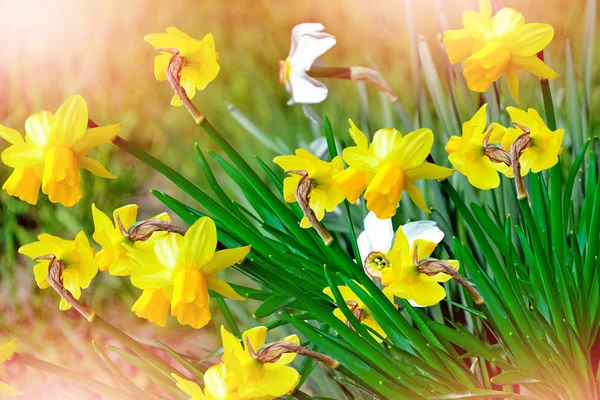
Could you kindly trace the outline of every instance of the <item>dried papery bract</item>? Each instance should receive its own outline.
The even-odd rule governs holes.
[[[149,219],[138,223],[128,229],[123,224],[118,214],[116,214],[115,218],[118,224],[121,234],[135,242],[136,241],[146,241],[156,232],[161,232],[178,233],[182,235],[186,233],[187,229],[175,225],[170,222],[156,219]]]
[[[387,82],[383,77],[380,72],[370,68],[358,66],[352,66],[350,67],[312,67],[307,73],[312,77],[343,79],[358,81],[362,81],[377,88],[386,94],[392,103],[396,103],[398,100],[398,96],[393,91]]]
[[[332,243],[333,238],[322,225],[309,205],[309,200],[311,192],[314,186],[314,181],[308,176],[308,172],[304,170],[287,170],[286,173],[300,175],[301,177],[296,189],[295,196],[297,202],[308,220],[323,240],[328,245]]]
[[[420,273],[424,274],[430,277],[437,275],[441,273],[448,275],[467,290],[477,305],[481,305],[485,302],[477,290],[454,268],[447,262],[440,260],[426,260],[420,261],[418,258],[418,243],[415,243],[415,247],[413,257],[413,263],[418,268]]]
[[[300,345],[282,340],[263,347],[257,354],[252,346],[246,334],[244,341],[251,357],[263,363],[275,363],[280,359],[282,355],[292,353],[307,357],[309,357],[321,362],[334,370],[340,365],[339,362],[328,356],[314,351]]]

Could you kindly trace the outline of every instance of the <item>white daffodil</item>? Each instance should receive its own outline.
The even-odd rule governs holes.
[[[292,34],[291,48],[289,55],[285,61],[280,61],[280,83],[283,84],[291,95],[288,105],[296,103],[305,104],[313,104],[322,102],[326,99],[328,92],[327,86],[308,75],[307,72],[312,66],[316,59],[322,55],[336,44],[336,40],[334,36],[323,32],[324,26],[319,23],[304,23],[293,27]]]
[[[382,275],[382,270],[391,266],[388,257],[388,252],[392,248],[394,237],[394,232],[391,219],[378,219],[373,212],[370,212],[364,220],[364,230],[358,237],[357,242],[361,258],[365,271],[370,277],[380,279]],[[408,241],[410,247],[412,248],[414,241],[418,239],[426,240],[438,244],[444,238],[444,233],[439,229],[434,221],[417,221],[402,225],[402,230]]]

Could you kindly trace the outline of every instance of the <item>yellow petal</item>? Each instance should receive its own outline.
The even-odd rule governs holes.
[[[418,187],[411,182],[407,182],[404,189],[407,193],[413,202],[421,209],[427,213],[431,213],[430,209],[427,206],[422,193]]]
[[[228,284],[228,283],[222,280],[214,278],[210,278],[212,279],[208,279],[207,284],[208,288],[220,294],[225,297],[239,301],[243,301],[247,299],[240,295]]]
[[[451,154],[455,152],[460,151],[462,148],[462,138],[458,136],[451,136],[448,141],[445,147],[445,151]]]
[[[25,142],[22,136],[19,132],[15,130],[2,125],[0,125],[0,138],[1,138],[7,141],[11,144],[24,144]]]
[[[3,185],[2,189],[6,191],[9,195],[17,197],[23,201],[33,205],[37,204],[38,197],[41,184],[41,179],[33,168],[16,168]]]
[[[256,353],[265,343],[266,339],[267,328],[263,326],[257,326],[259,327],[252,328],[243,332],[242,335],[245,350],[249,350],[246,348],[246,344],[248,341]]]
[[[415,279],[409,287],[408,296],[407,298],[414,301],[421,306],[432,306],[437,304],[446,297],[446,293],[443,287],[437,283],[427,279],[421,279],[421,277],[428,278],[426,275],[421,274],[420,279]]]
[[[182,325],[188,325],[195,329],[200,329],[207,325],[212,316],[208,304],[198,304],[193,302],[191,303],[180,303],[176,306],[171,306],[171,311],[172,315],[177,317],[178,322]]]
[[[212,365],[205,373],[204,378],[206,396],[211,395],[210,399],[221,400],[219,399],[230,400],[235,400],[235,394],[231,394],[228,389],[226,380],[227,372],[227,367],[223,364]]]
[[[498,36],[505,36],[513,34],[518,34],[519,35],[525,25],[524,17],[521,13],[511,8],[501,8],[493,18],[493,26],[494,34]]]
[[[365,149],[369,148],[368,147],[368,141],[366,136],[355,124],[351,119],[347,119],[351,127],[349,129],[349,133],[357,147]]]
[[[295,194],[301,177],[300,175],[293,175],[284,179],[283,185],[283,194],[286,202],[291,203],[296,202]]]
[[[274,397],[280,397],[293,390],[297,385],[299,378],[298,372],[293,368],[279,364],[264,363],[260,375],[260,388],[271,396]]]
[[[492,11],[492,6],[490,0],[479,0],[478,4],[479,6],[480,13],[483,18],[488,19],[491,17]]]
[[[87,105],[83,97],[77,95],[73,95],[62,104],[56,112],[56,116],[48,142],[50,144],[71,147],[83,137],[87,129],[88,117]]]
[[[379,334],[381,337],[386,338],[387,336],[386,332],[385,332],[373,317],[365,317],[361,322]],[[371,332],[370,333],[375,340],[379,343],[381,343],[382,339],[378,336]]]
[[[451,64],[455,64],[470,56],[474,47],[475,41],[466,29],[461,29],[457,30],[447,30],[443,32],[443,41]]]
[[[73,146],[73,150],[80,155],[85,155],[93,148],[107,142],[118,134],[123,124],[114,124],[116,125],[105,126],[88,129],[86,131],[82,138]]]
[[[34,277],[37,284],[40,289],[45,289],[50,287],[50,284],[48,280],[48,273],[49,261],[42,261],[34,265]]]
[[[135,313],[137,317],[146,319],[151,322],[156,324],[156,325],[164,327],[166,323],[170,306],[170,302],[162,289],[157,290],[144,290],[141,295],[130,310]]]
[[[511,54],[509,49],[502,41],[492,41],[468,58],[465,62],[465,67],[463,74],[467,80],[468,88],[477,92],[485,92],[493,82],[497,80],[508,67],[511,61]]]
[[[526,70],[535,75],[541,78],[545,78],[550,79],[558,77],[559,75],[541,60],[536,56],[534,55],[526,57],[514,56],[512,58],[512,64],[514,68],[518,69],[522,69]]]
[[[462,21],[463,25],[468,32],[471,37],[480,42],[486,43],[492,36],[492,26],[489,20],[486,16],[481,14],[474,11],[469,10],[464,12],[462,16]]]
[[[208,396],[206,396],[198,384],[195,383],[186,379],[182,378],[175,374],[170,375],[175,379],[177,387],[187,395],[192,396],[190,400],[201,400],[208,399]]]
[[[10,341],[1,345],[0,346],[0,365],[2,364],[11,358],[14,352],[16,351],[17,341],[18,340],[14,339]]]
[[[471,154],[468,155],[462,152],[454,152],[448,156],[448,159],[454,168],[462,174],[466,176],[467,175],[468,167],[471,161]]]
[[[411,169],[417,167],[423,163],[429,154],[434,140],[433,134],[431,130],[427,128],[423,128],[407,134],[403,139],[396,155],[398,162],[403,169]]]
[[[525,57],[535,55],[546,47],[552,40],[554,36],[554,30],[552,26],[548,24],[538,23],[527,23],[521,30],[515,40],[509,43],[512,49],[512,53],[517,56]]]
[[[379,219],[391,218],[395,214],[397,206],[401,198],[405,183],[405,175],[403,170],[398,165],[387,163],[379,168],[373,180],[368,186],[364,196],[367,203],[367,209],[374,212]]]
[[[226,330],[224,326],[221,326],[221,338],[223,346],[224,352],[225,353],[233,352],[236,353],[243,351],[243,348],[238,339],[232,334]]]
[[[351,167],[358,171],[365,172],[376,172],[379,162],[377,156],[373,150],[369,150],[357,147],[349,147],[343,150],[342,156],[345,162]]]
[[[406,170],[406,177],[410,182],[414,182],[418,180],[425,179],[443,179],[448,177],[453,174],[453,170],[449,168],[427,162],[423,162],[423,163],[416,167],[411,169]]]
[[[78,159],[79,167],[85,169],[89,171],[95,175],[104,178],[111,179],[115,179],[118,177],[111,173],[95,159],[88,157],[81,157]]]
[[[487,125],[487,103],[481,106],[480,108],[471,119],[468,123],[473,127],[472,134],[480,136],[485,130]],[[467,143],[471,141],[471,137],[467,138],[463,133],[463,148],[465,148]]]
[[[125,229],[129,230],[133,224],[137,221],[137,215],[139,206],[135,204],[130,204],[118,208],[114,210],[113,214],[113,218],[115,222],[115,227],[117,220],[117,214]]]
[[[481,155],[471,160],[466,174],[470,184],[482,190],[486,190],[498,187],[501,182],[495,167],[488,157],[484,155]]]
[[[438,282],[442,283],[448,281],[453,278],[450,275],[442,273],[438,274],[427,278],[436,281],[434,282]],[[451,266],[458,271],[460,266],[459,262],[456,260],[443,260]]]
[[[385,160],[397,152],[403,142],[403,138],[401,133],[395,129],[388,128],[378,130],[374,135],[371,147],[375,153],[379,161]],[[350,164],[348,160],[344,157],[345,160]]]
[[[219,271],[242,261],[246,258],[251,249],[250,245],[242,247],[222,250],[215,252],[214,256],[207,264],[202,267],[202,273],[208,276],[215,276]]]
[[[184,243],[184,239],[181,235],[174,233],[167,235],[166,237],[156,241],[154,245],[154,251],[159,261],[166,269],[173,270],[182,263],[181,261],[181,253]],[[141,261],[139,262],[143,264],[145,262]]]
[[[177,306],[180,303],[190,303],[195,301],[197,293],[207,292],[207,283],[204,277],[200,271],[196,269],[183,267],[174,277],[172,302],[173,306]]]
[[[166,72],[170,61],[173,56],[173,54],[166,52],[161,52],[161,54],[155,57],[154,62],[154,70],[155,78],[160,81],[167,80]]]
[[[32,143],[22,143],[20,144],[16,144],[9,147],[2,152],[1,157],[4,164],[14,168],[31,168],[44,162],[43,154],[42,150]]]
[[[214,256],[217,243],[216,228],[214,221],[207,217],[202,217],[197,220],[188,230],[184,236],[183,247],[181,254],[181,263],[191,268],[201,268],[211,260]]]
[[[51,133],[52,127],[55,121],[55,115],[47,111],[42,111],[29,116],[25,123],[26,137],[28,139],[39,148],[44,148]]]

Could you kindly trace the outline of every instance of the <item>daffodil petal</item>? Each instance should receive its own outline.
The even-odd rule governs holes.
[[[188,230],[184,236],[183,247],[181,254],[181,262],[186,265],[193,268],[200,268],[207,264],[214,256],[217,243],[216,228],[214,221],[207,217],[202,217],[195,222]]]
[[[19,132],[15,130],[2,125],[0,125],[0,138],[1,138],[7,141],[11,144],[15,145],[16,144],[24,144],[25,142],[22,136]]]
[[[10,146],[1,153],[2,162],[8,166],[15,168],[29,168],[44,163],[44,158],[42,150],[33,143],[21,143]]]

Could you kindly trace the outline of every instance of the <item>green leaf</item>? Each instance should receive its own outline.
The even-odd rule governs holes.
[[[494,384],[499,385],[508,386],[525,384],[538,383],[542,383],[543,381],[533,378],[519,371],[514,370],[512,371],[507,371],[497,375],[491,378],[491,380]]]
[[[254,318],[263,318],[268,316],[279,310],[281,308],[283,308],[295,300],[295,298],[284,294],[275,294],[265,299],[254,312],[253,315]]]

